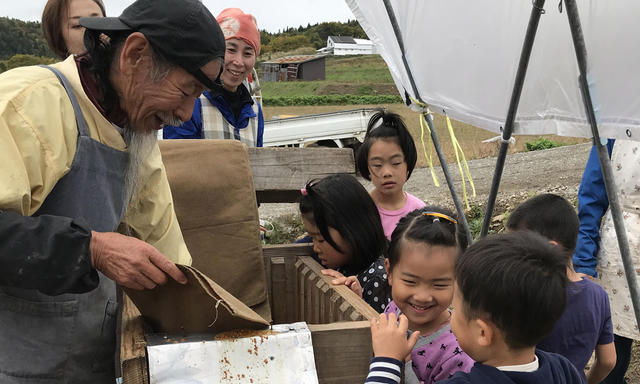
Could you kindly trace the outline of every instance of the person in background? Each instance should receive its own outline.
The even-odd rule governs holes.
[[[407,316],[409,331],[419,331],[421,336],[410,354],[411,358],[405,365],[405,378],[407,383],[432,383],[448,378],[454,373],[460,371],[469,372],[474,362],[460,347],[450,329],[451,312],[450,307],[453,296],[455,260],[467,245],[463,229],[452,212],[443,208],[433,206],[413,211],[400,220],[393,234],[385,263],[392,299],[384,312]]]
[[[389,240],[398,221],[408,213],[425,206],[423,201],[403,190],[404,185],[408,180],[415,166],[417,159],[416,147],[412,137],[399,115],[384,111],[380,111],[372,116],[368,124],[366,136],[356,155],[356,166],[361,176],[373,183],[374,188],[370,193],[379,211],[385,235]]]
[[[43,11],[41,25],[43,33],[49,47],[61,60],[72,54],[81,54],[86,52],[84,41],[84,34],[85,28],[79,24],[79,19],[83,17],[102,17],[106,16],[105,8],[102,0],[48,0]]]
[[[221,27],[226,41],[226,48],[223,73],[219,76],[223,86],[213,90],[205,91],[196,101],[191,119],[179,126],[166,126],[163,130],[163,139],[235,139],[241,141],[250,147],[262,147],[263,143],[264,121],[261,106],[255,98],[251,96],[244,82],[252,72],[256,59],[260,52],[260,35],[255,18],[237,8],[227,8],[217,16],[217,20]]]
[[[590,368],[586,377],[588,384],[598,384],[609,374],[615,365],[616,357],[608,296],[602,287],[574,271],[571,257],[574,251],[579,229],[579,221],[574,208],[563,197],[553,194],[541,194],[526,201],[517,207],[509,216],[506,226],[509,231],[529,230],[538,233],[560,248],[565,257],[567,276],[569,282],[567,286],[567,306],[562,316],[555,325],[553,331],[537,345],[538,349],[563,355],[573,363],[580,373],[584,374],[584,370],[595,349],[595,362]]]
[[[186,278],[174,263],[191,264],[191,258],[178,225],[168,183],[155,135],[162,125],[189,118],[195,100],[206,87],[211,87],[220,72],[224,51],[224,37],[215,19],[199,0],[137,0],[117,18],[89,17],[78,20],[85,29],[86,54],[68,56],[64,61],[48,66],[21,67],[0,73],[0,214],[14,225],[0,225],[2,280],[0,288],[0,382],[21,383],[45,382],[114,383],[118,304],[116,284],[132,289],[152,289],[170,279],[186,284]],[[183,28],[186,20],[191,28]]]
[[[640,340],[640,334],[636,320],[615,230],[606,190],[598,156],[597,149],[593,147],[587,162],[578,194],[578,212],[580,227],[573,263],[576,271],[596,279],[609,296],[617,361],[615,367],[601,383],[608,384],[626,384],[625,375],[630,362],[633,340]],[[628,140],[610,140],[606,145],[611,158],[613,176],[627,234],[632,260],[636,273],[640,263],[640,142]]]
[[[299,207],[305,229],[312,239],[313,249],[317,254],[317,260],[327,269],[322,271],[323,274],[334,277],[333,285],[346,285],[377,311],[381,313],[389,302],[386,272],[384,268],[384,254],[387,244],[376,207],[366,190],[353,176],[346,174],[334,174],[321,179],[308,182],[302,190]]]

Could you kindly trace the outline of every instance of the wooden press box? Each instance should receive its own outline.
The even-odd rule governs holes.
[[[320,384],[355,383],[363,383],[366,377],[372,352],[369,319],[378,315],[376,311],[345,286],[331,286],[331,278],[323,276],[320,272],[323,268],[309,256],[312,251],[309,245],[266,246],[263,251],[268,280],[269,292],[273,321],[277,324],[306,321],[311,331],[317,373]],[[149,382],[143,321],[138,310],[127,297],[124,304],[122,320],[121,366],[124,384],[144,384]]]

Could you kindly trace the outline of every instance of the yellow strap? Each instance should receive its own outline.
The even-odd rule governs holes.
[[[423,112],[420,114],[419,121],[420,122],[421,134],[420,138],[425,158],[428,166],[435,186],[439,187],[440,185],[433,166],[432,154],[431,137],[431,131],[425,119],[425,115],[431,113],[428,108],[427,104],[414,99],[410,97],[411,101],[415,104],[423,108]],[[428,144],[429,151],[427,154],[427,146],[424,141],[424,133],[426,127],[428,135]]]
[[[426,121],[425,117],[425,113],[421,113],[420,115],[421,137],[421,141],[425,157],[431,173],[432,178],[436,187],[441,186],[435,172],[433,164],[432,155],[433,148],[431,144],[431,131]],[[425,144],[424,139],[424,134],[425,126],[428,133],[428,139],[429,145],[428,144],[429,151],[427,155],[427,153]]]
[[[461,146],[458,141],[455,135],[451,122],[446,112],[445,115],[447,126],[451,139],[455,154],[458,167],[462,180],[462,184],[463,196],[467,209],[470,209],[466,188],[465,173],[472,189],[473,197],[477,196],[475,188],[470,172],[467,161]],[[462,157],[462,161],[464,166],[464,173],[463,168],[460,162],[460,156]]]

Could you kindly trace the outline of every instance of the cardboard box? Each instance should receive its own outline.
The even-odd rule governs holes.
[[[309,256],[312,252],[310,245],[265,246],[263,253],[267,274],[272,317],[275,324],[284,323],[307,322],[311,331],[316,367],[320,383],[351,383],[364,382],[372,352],[369,324],[369,319],[377,315],[376,311],[345,286],[332,286],[329,278],[320,274],[322,267]],[[125,297],[121,327],[121,367],[124,384],[141,384],[149,382],[146,352],[145,326],[139,312],[129,299]]]

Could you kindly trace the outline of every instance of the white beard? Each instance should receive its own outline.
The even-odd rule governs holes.
[[[129,128],[125,128],[123,137],[126,144],[129,157],[129,162],[125,174],[125,182],[124,189],[126,201],[129,202],[133,200],[138,192],[139,175],[142,164],[149,155],[157,143],[157,136],[156,132],[141,133]]]
[[[140,168],[155,146],[157,142],[157,131],[147,132],[140,132],[130,127],[124,129],[123,137],[127,147],[127,151],[129,155],[129,163],[125,175],[125,190],[127,201],[132,201],[136,196],[139,191],[138,188]],[[178,118],[170,113],[159,112],[158,114],[164,125],[180,126],[184,123]]]
[[[156,131],[147,132],[145,131],[141,132],[130,127],[124,128],[123,136],[129,157],[129,162],[125,174],[125,183],[124,187],[125,197],[127,204],[136,199],[136,196],[139,191],[139,176],[142,165],[156,145],[158,136]],[[160,112],[156,115],[162,120],[164,125],[180,126],[184,122],[170,113],[166,113]]]
[[[164,126],[165,125],[174,126],[179,126],[183,124],[184,123],[181,119],[176,116],[172,114],[163,112],[158,112],[157,115],[162,121]]]

